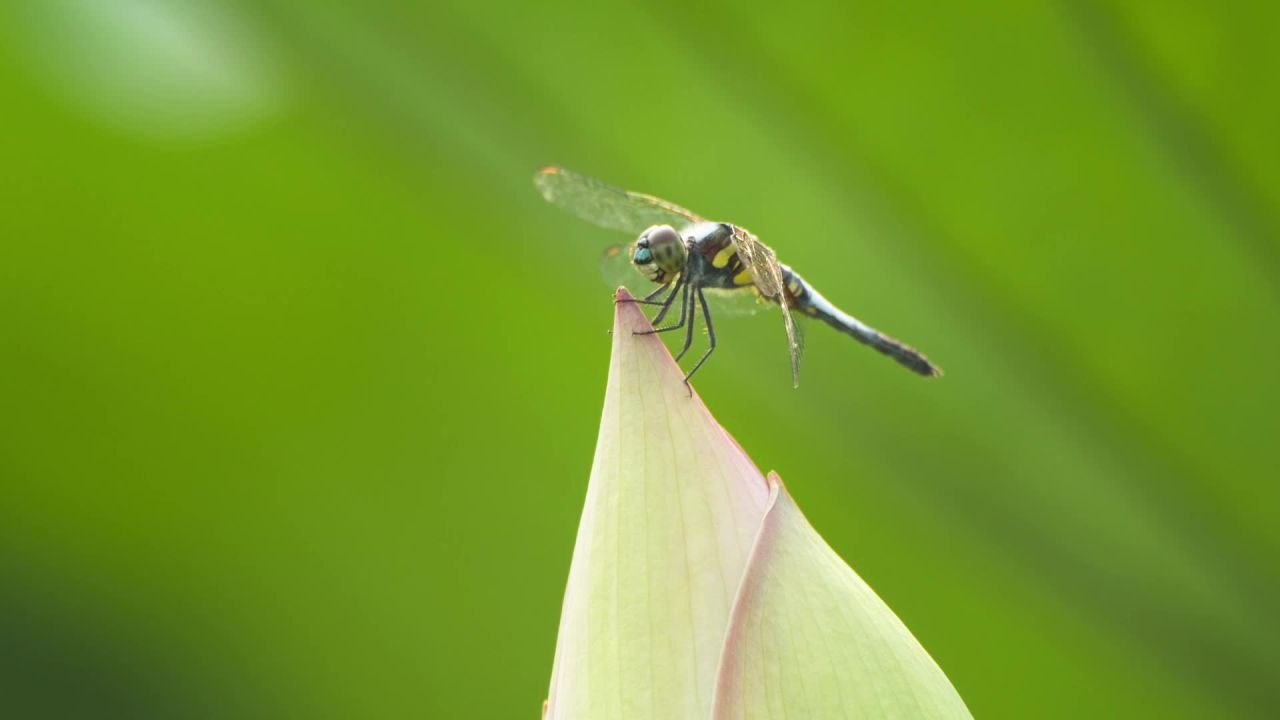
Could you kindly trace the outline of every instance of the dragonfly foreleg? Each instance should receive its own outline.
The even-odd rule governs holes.
[[[681,292],[681,307],[680,311],[681,319],[677,324],[633,333],[637,335],[645,335],[652,334],[674,330],[684,327],[687,314],[689,287],[682,276],[677,282],[677,287]],[[650,323],[655,324],[661,321],[671,307],[671,301],[674,297],[675,291],[671,295],[664,306]]]
[[[667,284],[661,285],[652,292],[640,299],[632,298],[620,299],[615,302],[631,303],[649,305],[664,305],[668,303],[672,300],[679,289],[678,284]],[[670,288],[671,292],[667,299],[659,301],[654,299],[659,295]]]
[[[686,375],[684,379],[687,385],[693,374],[697,371],[713,352],[716,346],[716,341],[710,313],[701,288],[697,288],[696,293],[695,302],[701,305],[704,321],[706,327],[708,338],[708,348]]]
[[[662,304],[662,307],[656,315],[651,319],[651,324],[656,325],[661,322],[669,310],[677,294],[683,288],[687,289],[685,284],[686,278],[682,273],[675,282],[671,292]],[[684,297],[682,294],[682,316],[684,312],[683,307]]]
[[[655,289],[655,290],[644,297],[641,301],[648,302],[653,302],[653,299],[667,289],[667,285],[661,285]],[[671,286],[671,294],[669,297],[674,295],[674,294],[678,288]]]

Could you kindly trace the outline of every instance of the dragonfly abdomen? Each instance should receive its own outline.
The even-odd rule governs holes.
[[[807,316],[819,319],[839,331],[891,358],[908,369],[925,376],[941,376],[941,370],[915,349],[863,323],[837,308],[818,292],[798,274],[785,265],[781,266],[793,309]]]

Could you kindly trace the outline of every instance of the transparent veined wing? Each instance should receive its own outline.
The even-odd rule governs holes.
[[[611,290],[623,286],[630,288],[642,289],[652,284],[640,275],[631,261],[631,251],[633,246],[629,243],[608,246],[600,255],[600,275],[604,282]]]
[[[718,317],[737,317],[757,315],[762,312],[771,310],[775,305],[770,301],[761,296],[754,287],[748,286],[734,289],[710,288],[704,288],[704,294],[711,306],[712,312]]]
[[[534,178],[535,185],[546,200],[571,212],[583,220],[605,228],[636,234],[653,225],[667,224],[679,229],[689,224],[704,221],[701,217],[684,208],[650,195],[624,190],[595,179],[555,166],[547,166],[538,170]]]
[[[803,350],[803,337],[791,314],[790,300],[786,288],[784,275],[773,251],[744,229],[735,226],[732,237],[735,249],[750,273],[757,290],[761,295],[777,303],[781,309],[791,362],[793,385],[798,386],[799,365]]]

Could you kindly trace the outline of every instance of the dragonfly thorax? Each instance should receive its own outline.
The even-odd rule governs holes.
[[[656,225],[648,228],[639,236],[633,246],[631,255],[633,263],[639,272],[651,281],[661,284],[668,283],[683,270],[688,257],[688,249],[685,242],[673,227],[666,225]]]

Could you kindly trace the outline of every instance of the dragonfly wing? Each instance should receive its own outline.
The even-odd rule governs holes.
[[[744,229],[734,226],[732,238],[737,254],[749,271],[756,286],[761,295],[777,303],[781,309],[788,343],[793,380],[793,385],[798,386],[799,365],[803,349],[803,337],[791,314],[791,301],[785,285],[784,275],[773,251]]]
[[[606,285],[613,289],[622,286],[632,286],[641,287],[640,282],[649,283],[636,270],[631,261],[631,243],[608,246],[601,254],[600,261],[600,274]]]
[[[547,166],[538,170],[534,178],[534,184],[546,200],[571,212],[583,220],[605,228],[636,234],[653,225],[666,224],[679,229],[692,223],[703,222],[702,218],[686,209],[651,195],[624,190],[595,179],[555,166]]]
[[[773,307],[772,303],[764,298],[752,286],[732,289],[710,288],[704,288],[704,295],[711,304],[711,308],[717,317],[738,317],[755,315],[765,309]]]

